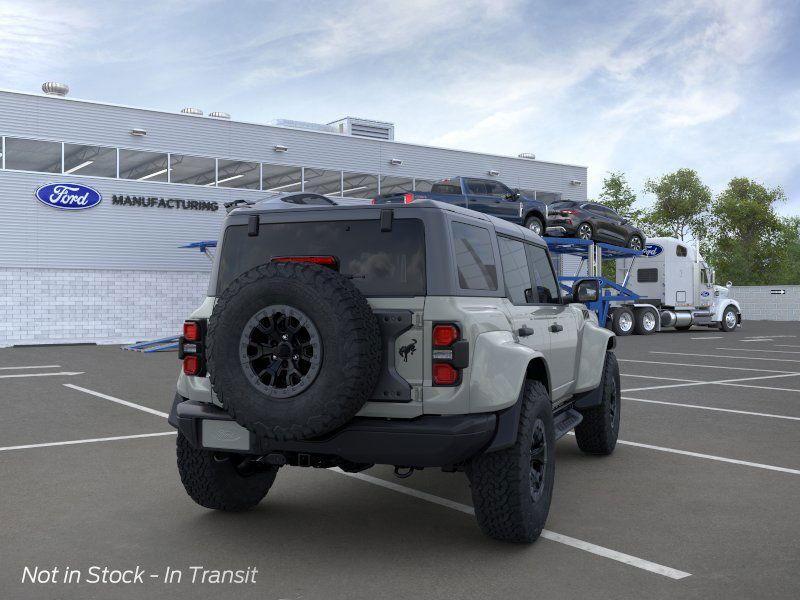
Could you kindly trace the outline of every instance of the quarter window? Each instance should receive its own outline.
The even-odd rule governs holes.
[[[507,296],[512,303],[517,305],[530,303],[532,299],[531,273],[528,266],[525,247],[522,242],[502,237],[498,237],[503,273]]]
[[[534,285],[533,296],[533,302],[541,304],[561,304],[560,291],[547,253],[545,249],[541,247],[529,244],[525,244],[529,267]]]
[[[62,169],[62,143],[13,138],[6,137],[5,142],[5,169],[33,171],[48,173],[61,173]]]
[[[489,231],[480,227],[454,222],[452,228],[459,282],[460,288],[470,290],[497,290],[497,275],[493,248]]]

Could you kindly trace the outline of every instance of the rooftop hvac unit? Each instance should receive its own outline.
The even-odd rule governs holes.
[[[64,97],[69,93],[69,86],[66,84],[54,82],[46,82],[42,84],[42,89],[45,94]]]
[[[329,133],[336,133],[337,129],[331,125],[309,122],[285,119],[276,119],[267,123],[270,125],[290,128]]]
[[[230,113],[219,111],[214,111],[208,114],[208,116],[212,118],[223,119],[227,119],[228,121],[231,117]]]
[[[192,107],[188,107],[181,109],[180,113],[197,116],[202,116],[204,112],[200,109]]]
[[[394,124],[387,122],[383,122],[357,118],[353,117],[347,117],[330,123],[340,133],[357,137],[394,141]]]

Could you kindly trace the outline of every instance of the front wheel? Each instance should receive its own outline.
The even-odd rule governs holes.
[[[719,327],[721,331],[728,332],[734,331],[738,325],[738,321],[737,314],[734,308],[729,306],[725,310]]]
[[[482,454],[471,460],[466,469],[470,483],[476,518],[481,529],[488,536],[502,541],[531,543],[539,537],[547,518],[553,490],[555,467],[555,435],[550,397],[544,385],[537,381],[527,380],[525,384],[516,443],[510,448]]]
[[[177,441],[177,464],[181,480],[189,496],[198,504],[206,508],[231,512],[239,512],[255,507],[264,498],[274,482],[278,468],[271,466],[249,464],[245,455],[212,451],[194,448],[182,434],[178,432]]]
[[[525,227],[529,229],[534,233],[539,236],[543,235],[544,231],[544,226],[542,221],[537,217],[533,216],[527,218],[525,222]]]

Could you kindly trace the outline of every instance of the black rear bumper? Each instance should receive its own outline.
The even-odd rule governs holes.
[[[498,431],[498,416],[493,412],[479,414],[444,416],[426,415],[412,419],[392,419],[356,417],[344,426],[324,436],[311,440],[284,442],[266,441],[249,433],[249,450],[237,450],[249,454],[262,455],[277,452],[333,457],[353,463],[386,464],[413,467],[440,467],[460,464],[491,446]],[[176,395],[168,421],[181,432],[194,447],[214,449],[213,445],[204,444],[202,420],[215,420],[234,421],[228,413],[213,405],[190,401]]]

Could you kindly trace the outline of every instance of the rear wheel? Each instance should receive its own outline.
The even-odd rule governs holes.
[[[656,316],[653,310],[647,309],[637,309],[635,312],[635,319],[634,330],[637,335],[649,335],[655,333],[657,324]]]
[[[633,332],[635,321],[633,311],[625,307],[614,309],[612,316],[612,329],[617,336],[625,336],[629,335]]]
[[[617,443],[620,421],[621,399],[621,392],[619,371],[617,359],[612,352],[606,352],[606,356],[601,383],[602,389],[602,402],[599,406],[582,410],[583,419],[574,431],[579,448],[586,453],[598,455],[607,455],[612,453]]]
[[[541,236],[544,232],[544,226],[542,221],[538,217],[532,216],[526,219],[525,223],[525,227],[529,229],[534,233]]]
[[[265,496],[274,482],[278,467],[251,464],[247,455],[218,452],[194,448],[182,434],[178,432],[177,441],[177,464],[182,482],[188,494],[197,504],[210,509],[234,512],[246,510],[256,506]]]
[[[576,236],[581,239],[589,240],[593,238],[593,230],[592,226],[588,223],[581,223],[578,227],[576,231]]]
[[[728,332],[735,330],[738,324],[737,314],[734,308],[729,306],[725,310],[719,327],[721,331]]]
[[[550,397],[544,385],[537,381],[527,380],[525,384],[516,442],[511,448],[483,454],[473,459],[467,466],[476,518],[481,529],[487,536],[504,541],[530,543],[538,538],[545,524],[549,511],[553,488],[555,467],[555,437]]]

